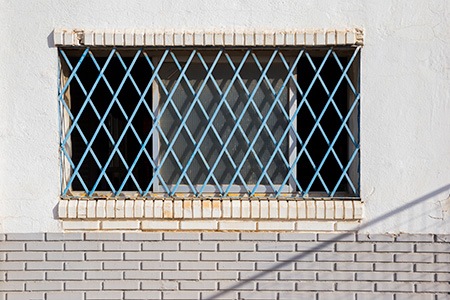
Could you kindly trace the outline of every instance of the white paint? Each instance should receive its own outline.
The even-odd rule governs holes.
[[[62,229],[54,211],[60,191],[60,178],[58,148],[57,58],[56,48],[51,47],[52,30],[56,28],[127,29],[133,30],[228,31],[266,31],[306,29],[364,28],[365,45],[362,51],[362,67],[361,144],[362,148],[361,175],[362,199],[366,202],[363,226],[372,220],[383,219],[362,230],[370,232],[450,233],[449,189],[450,179],[450,54],[448,50],[450,46],[450,2],[446,0],[424,1],[420,0],[396,1],[324,0],[320,1],[252,0],[207,1],[203,0],[175,1],[68,1],[2,1],[0,13],[0,75],[0,232],[58,231]],[[408,205],[423,196],[444,186],[444,190],[413,206]],[[384,219],[383,216],[403,206],[401,211]]]

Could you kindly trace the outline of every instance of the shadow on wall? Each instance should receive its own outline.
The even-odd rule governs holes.
[[[345,239],[348,235],[352,235],[354,233],[343,233],[338,235],[332,240],[318,244],[316,247],[310,249],[309,252],[303,252],[297,255],[293,255],[291,259],[277,264],[271,269],[260,272],[253,276],[245,280],[241,280],[234,285],[229,287],[228,289],[211,296],[207,299],[214,299],[219,298],[223,296],[229,292],[237,289],[248,282],[256,280],[263,277],[267,273],[274,271],[282,270],[285,266],[303,258],[311,252],[319,251],[324,248],[337,241]],[[422,203],[427,200],[442,193],[450,191],[450,184],[448,184],[434,191],[424,195],[414,200],[391,211],[361,225],[354,228],[352,231],[360,231],[394,216],[403,211],[411,208]]]

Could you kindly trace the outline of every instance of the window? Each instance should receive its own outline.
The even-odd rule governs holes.
[[[239,195],[281,197],[359,197],[359,47],[331,47],[315,48],[293,47],[209,47],[113,48],[86,47],[82,48],[60,48],[61,76],[59,96],[61,111],[62,196],[85,194],[90,197],[98,197],[131,193],[138,196],[191,194],[198,197]]]

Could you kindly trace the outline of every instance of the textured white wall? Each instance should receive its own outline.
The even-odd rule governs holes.
[[[362,230],[372,232],[450,232],[450,51],[450,2],[446,0],[425,1],[421,0],[397,1],[346,1],[242,0],[212,1],[200,0],[178,1],[73,1],[69,0],[47,1],[1,1],[0,6],[0,232],[59,231],[61,226],[52,213],[58,201],[60,180],[58,150],[57,61],[57,50],[50,46],[52,29],[59,28],[113,29],[242,30],[249,28],[256,30],[328,28],[363,28],[365,32],[365,45],[362,52],[361,159],[362,198],[366,203],[365,224],[397,209],[394,214]],[[437,191],[442,187],[446,187],[419,203],[410,204],[424,195]]]

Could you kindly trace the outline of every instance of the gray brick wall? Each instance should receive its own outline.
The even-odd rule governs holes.
[[[65,300],[110,299],[358,299],[450,299],[450,245],[448,236],[432,235],[387,235],[303,233],[236,232],[206,233],[194,232],[184,233],[91,232],[85,233],[0,234],[0,300],[23,299],[61,299]]]

